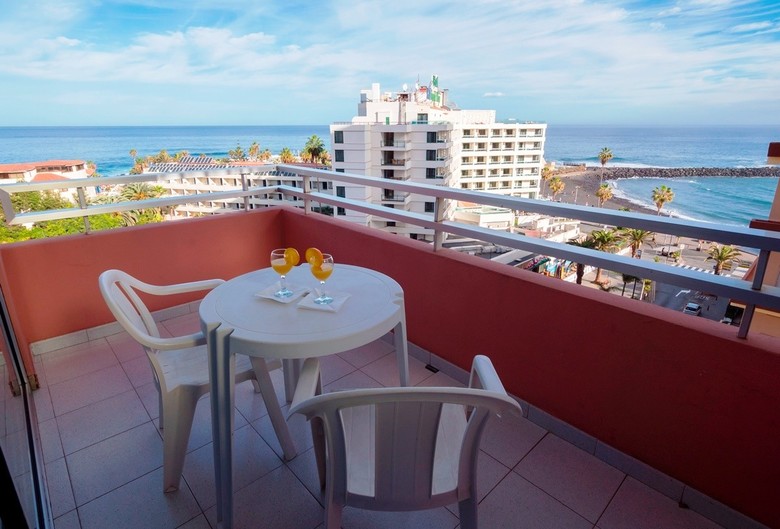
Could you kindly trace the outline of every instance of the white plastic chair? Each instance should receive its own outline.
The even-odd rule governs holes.
[[[306,359],[290,413],[300,413],[310,419],[321,486],[325,488],[325,529],[340,528],[343,507],[347,505],[368,510],[403,511],[428,509],[455,503],[459,504],[460,528],[477,529],[477,506],[476,469],[480,438],[490,413],[522,412],[517,402],[507,395],[489,358],[477,355],[473,362],[469,388],[418,387],[361,389],[322,394],[318,360]]]
[[[200,332],[183,336],[163,338],[150,312],[137,292],[161,296],[213,289],[225,281],[216,279],[163,286],[147,284],[119,270],[107,270],[100,275],[99,286],[105,302],[122,327],[144,347],[152,368],[160,399],[159,426],[163,433],[164,493],[178,489],[197,401],[210,390],[205,336]],[[236,355],[236,383],[253,380],[255,391],[260,391],[264,400],[275,431],[287,459],[295,457],[296,451],[270,379],[269,370],[281,367],[280,362],[268,363],[262,358]]]

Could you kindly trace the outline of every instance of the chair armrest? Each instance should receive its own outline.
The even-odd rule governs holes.
[[[509,407],[510,413],[521,418],[523,413],[522,409],[514,399],[508,395],[491,361],[487,356],[481,355],[476,355],[473,361],[471,374],[469,384],[469,388],[475,388],[501,394],[512,400],[514,405]]]
[[[140,285],[136,284],[135,287],[147,293],[155,295],[169,295],[206,290],[210,290],[226,282],[221,279],[209,279],[185,283],[169,285],[153,285],[139,281]]]
[[[198,332],[193,334],[173,337],[169,338],[157,338],[146,334],[142,335],[132,335],[135,339],[144,345],[156,350],[172,350],[193,347],[206,344],[206,339],[202,332]]]
[[[294,397],[289,410],[289,414],[297,413],[302,404],[321,393],[320,365],[317,358],[308,358],[304,362],[295,391]]]
[[[506,394],[504,387],[491,361],[487,356],[481,355],[476,355],[473,361],[469,384],[469,387]]]

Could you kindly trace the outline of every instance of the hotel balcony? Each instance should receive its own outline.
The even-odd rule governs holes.
[[[217,277],[226,279],[267,266],[271,248],[319,246],[343,262],[375,269],[397,280],[404,289],[413,385],[462,385],[474,354],[490,355],[508,392],[520,401],[525,416],[491,418],[479,452],[480,528],[677,528],[696,529],[780,527],[780,412],[780,340],[756,331],[739,338],[734,327],[573,284],[308,211],[317,203],[347,208],[432,229],[550,253],[697,289],[708,288],[777,310],[780,300],[776,286],[753,290],[744,282],[466,225],[285,186],[243,192],[285,194],[286,204],[179,221],[0,245],[0,280],[6,329],[12,331],[4,373],[2,449],[31,526],[68,528],[216,528],[214,484],[208,396],[199,403],[179,491],[162,493],[162,443],[156,420],[158,401],[145,353],[113,320],[98,291],[98,274],[117,267],[152,283],[165,284]],[[307,424],[299,415],[288,418],[300,455],[285,463],[261,399],[246,382],[237,387],[234,444],[236,527],[322,528],[323,508]],[[439,204],[456,199],[513,209],[530,208],[562,217],[614,222],[710,239],[717,229],[678,220],[528,200],[285,166],[307,181],[316,177],[426,194]],[[398,384],[390,342],[382,340],[323,360],[324,391]],[[381,513],[345,509],[344,528],[458,528],[457,505],[413,513]],[[197,297],[179,296],[169,304],[149,301],[164,329],[173,334],[198,331]],[[735,233],[773,251],[780,249],[780,237],[770,231],[737,229]],[[24,418],[30,417],[32,468],[26,464]],[[118,210],[169,204],[169,199],[111,206]],[[272,375],[286,410],[279,371]],[[18,381],[12,368],[18,357],[24,375]],[[47,212],[48,219],[74,213]]]

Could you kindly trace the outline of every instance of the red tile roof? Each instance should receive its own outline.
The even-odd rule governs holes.
[[[68,180],[68,178],[58,174],[49,172],[45,172],[41,173],[37,173],[32,179],[31,182],[38,182],[59,181]]]
[[[86,162],[82,160],[47,160],[43,161],[26,162],[7,164],[0,164],[0,172],[8,173],[11,172],[21,172],[30,171],[40,167],[65,167],[67,166],[82,165]]]

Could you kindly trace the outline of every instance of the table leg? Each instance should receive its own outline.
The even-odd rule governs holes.
[[[285,397],[287,402],[292,402],[295,392],[303,363],[302,359],[283,359],[282,362],[283,366],[283,370],[285,390]]]
[[[397,359],[400,377],[400,382],[401,386],[410,386],[408,359],[408,349],[405,325],[405,321],[401,320],[394,328],[394,343]]]
[[[209,373],[211,384],[211,399],[212,427],[217,513],[217,527],[221,529],[231,529],[233,524],[232,479],[232,437],[235,360],[229,349],[229,338],[234,329],[224,329],[217,324],[208,326],[206,334],[209,354]]]

